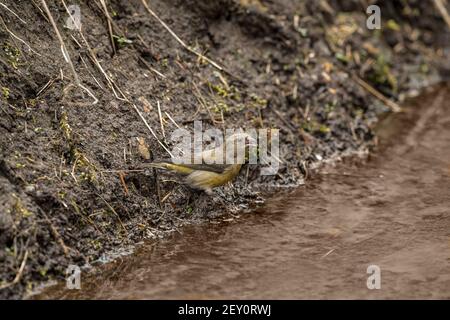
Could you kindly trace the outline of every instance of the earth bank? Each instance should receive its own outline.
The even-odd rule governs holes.
[[[302,184],[309,170],[322,161],[367,150],[376,144],[373,128],[380,116],[390,111],[407,96],[448,76],[448,29],[435,8],[421,1],[378,1],[382,14],[382,29],[367,30],[364,1],[313,1],[225,0],[209,1],[153,0],[147,5],[174,33],[195,51],[223,66],[223,70],[185,48],[141,2],[113,0],[107,3],[106,12],[100,1],[74,1],[81,9],[82,33],[64,26],[71,24],[62,1],[46,1],[74,67],[74,73],[65,61],[58,39],[42,4],[37,1],[5,1],[0,13],[0,83],[2,91],[0,107],[0,298],[19,298],[31,292],[38,284],[63,277],[68,264],[91,265],[127,252],[144,239],[160,237],[184,224],[201,222],[244,211],[282,187]],[[212,197],[192,192],[166,176],[141,170],[143,162],[167,155],[135,110],[134,105],[161,141],[164,134],[181,126],[192,129],[194,120],[202,120],[204,127],[280,128],[281,169],[276,176],[262,177],[257,167],[249,166],[233,184],[222,189],[226,197]],[[164,133],[161,127],[157,103],[160,103]],[[76,86],[76,78],[80,79],[84,89]]]

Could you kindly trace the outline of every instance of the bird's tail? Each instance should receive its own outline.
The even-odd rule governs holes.
[[[145,166],[152,168],[163,169],[168,170],[170,165],[170,163],[164,162],[153,162],[151,163],[146,163]]]
[[[179,164],[175,164],[169,161],[155,161],[151,163],[148,163],[145,165],[154,168],[166,170],[184,175],[188,175],[194,171],[195,170],[188,165]]]

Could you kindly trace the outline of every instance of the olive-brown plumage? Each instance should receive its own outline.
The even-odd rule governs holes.
[[[229,137],[224,144],[214,149],[209,150],[202,152],[202,164],[178,164],[174,163],[170,160],[157,161],[150,164],[151,167],[167,170],[177,174],[185,176],[185,180],[186,184],[193,188],[202,190],[211,195],[212,189],[223,185],[231,181],[239,174],[242,164],[238,163],[234,164],[222,164],[214,163],[218,155],[222,155],[224,157],[231,152],[234,160],[235,147],[231,148],[229,146],[235,146],[235,142],[243,138],[245,139],[246,152],[248,152],[247,146],[255,146],[255,140],[247,134],[243,133],[238,133]]]

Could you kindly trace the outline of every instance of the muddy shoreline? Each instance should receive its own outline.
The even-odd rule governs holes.
[[[41,283],[63,279],[67,264],[89,265],[108,260],[120,251],[127,253],[142,240],[163,237],[185,224],[201,223],[245,211],[264,200],[260,193],[272,185],[287,186],[303,183],[306,173],[320,161],[372,148],[376,145],[373,130],[380,116],[392,109],[371,94],[368,86],[391,103],[401,103],[408,93],[414,93],[448,76],[448,33],[440,16],[429,6],[411,1],[404,7],[396,7],[388,1],[379,1],[385,23],[380,31],[365,29],[365,15],[358,1],[276,1],[152,1],[153,10],[182,39],[194,49],[224,66],[227,70],[221,73],[211,64],[188,51],[147,11],[140,1],[114,0],[107,7],[110,18],[97,1],[79,1],[84,34],[64,27],[68,17],[62,5],[49,3],[49,7],[59,28],[78,77],[98,102],[74,85],[75,76],[64,60],[55,34],[42,8],[34,2],[4,1],[12,12],[0,11],[5,24],[0,27],[0,82],[2,90],[0,130],[0,298],[19,298],[27,295]],[[281,128],[280,155],[284,164],[276,177],[261,177],[257,167],[251,167],[230,186],[223,187],[224,197],[211,197],[193,192],[164,177],[138,172],[143,162],[166,155],[135,111],[134,105],[162,141],[163,134],[157,108],[159,102],[162,109],[164,129],[169,132],[179,126],[190,128],[194,120],[202,120],[206,127]],[[113,43],[108,28],[108,20],[112,23]]]
[[[352,158],[340,163],[328,164],[310,178],[307,184],[295,190],[270,198],[264,206],[251,213],[225,219],[216,219],[214,224],[187,227],[161,241],[147,242],[132,255],[103,266],[91,274],[82,273],[81,290],[67,290],[64,283],[48,289],[32,299],[292,299],[322,299],[326,298],[349,299],[421,299],[448,299],[450,284],[448,269],[450,265],[450,252],[448,248],[450,217],[448,209],[450,204],[450,158],[446,146],[450,141],[448,108],[445,103],[450,94],[450,86],[438,88],[407,102],[403,114],[392,114],[378,125],[376,130],[380,143],[365,162]],[[380,290],[370,290],[366,287],[367,267],[376,264],[381,270]]]

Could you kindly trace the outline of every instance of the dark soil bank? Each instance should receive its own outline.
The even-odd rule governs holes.
[[[73,64],[75,73],[65,61],[58,38],[41,1],[4,1],[0,9],[0,298],[20,298],[33,291],[40,283],[62,278],[68,264],[92,265],[129,251],[138,242],[176,230],[179,226],[245,210],[281,187],[301,184],[309,170],[321,161],[367,150],[377,143],[372,130],[380,115],[393,109],[406,96],[448,75],[448,29],[435,7],[423,1],[379,1],[382,15],[382,30],[366,29],[365,1],[223,0],[210,1],[152,0],[149,6],[186,45],[215,61],[209,62],[186,49],[140,1],[107,0],[105,9],[100,1],[46,1]],[[143,118],[161,140],[164,134],[160,121],[158,103],[161,107],[162,123],[166,134],[180,126],[192,129],[194,120],[202,120],[204,127],[281,128],[280,147],[281,168],[276,176],[259,176],[259,167],[249,166],[233,184],[222,188],[223,196],[210,196],[193,192],[169,177],[141,170],[144,161],[168,156],[144,123]],[[70,22],[63,4],[79,4],[81,11],[82,33],[66,27]],[[77,77],[85,89],[76,86]]]

